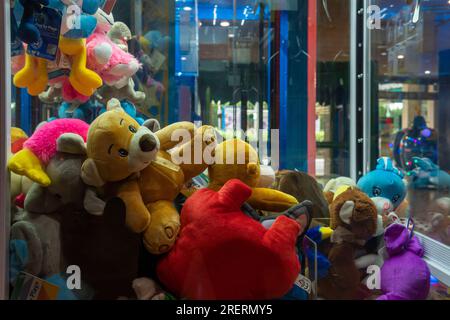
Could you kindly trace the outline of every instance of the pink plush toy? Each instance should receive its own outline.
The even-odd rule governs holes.
[[[99,9],[96,16],[98,22],[96,30],[87,40],[87,52],[88,60],[87,64],[88,68],[94,71],[100,75],[106,85],[110,86],[123,87],[128,85],[129,79],[139,70],[140,65],[136,58],[123,50],[109,38],[107,34],[114,22],[113,14],[107,15],[106,13]]]
[[[38,127],[34,134],[25,142],[22,150],[17,153],[9,160],[8,169],[17,174],[26,176],[33,181],[45,186],[49,186],[51,182],[44,169],[52,157],[56,156],[58,142],[61,139],[75,139],[80,145],[86,142],[89,125],[81,120],[75,119],[60,119],[49,122],[47,122]],[[65,152],[71,153],[70,150],[65,150]]]

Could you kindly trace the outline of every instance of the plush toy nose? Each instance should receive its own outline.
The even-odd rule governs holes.
[[[144,135],[140,138],[139,144],[141,151],[146,152],[150,152],[154,150],[157,145],[157,143],[155,139],[152,135],[148,134]]]

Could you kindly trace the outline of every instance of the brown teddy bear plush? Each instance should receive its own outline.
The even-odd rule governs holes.
[[[261,174],[261,167],[258,155],[256,151],[251,145],[240,139],[230,139],[219,144],[215,149],[215,163],[208,167],[208,173],[210,182],[208,187],[216,191],[220,190],[225,183],[233,179],[239,179],[247,185],[252,188],[252,195],[247,201],[254,209],[272,212],[282,212],[298,204],[297,199],[293,196],[277,190],[271,189],[265,187],[267,183]]]
[[[328,253],[328,258],[331,264],[328,275],[319,281],[318,291],[320,296],[326,299],[343,299],[345,300],[361,298],[362,288],[360,274],[354,262],[356,250],[362,248],[368,239],[370,239],[375,232],[377,227],[377,208],[371,199],[361,191],[355,188],[344,186],[336,191],[334,199],[330,206],[331,227],[334,231],[331,240],[331,247]]]
[[[290,195],[294,196],[298,201],[300,203],[306,200],[311,201],[313,205],[312,210],[312,218],[318,219],[329,218],[329,209],[327,200],[325,197],[321,187],[317,181],[311,176],[304,172],[284,170],[286,171],[280,171],[277,176],[276,189]]]
[[[108,104],[108,111],[98,117],[91,125],[89,129],[87,143],[87,158],[82,167],[82,179],[88,185],[99,187],[106,187],[107,194],[112,194],[121,198],[125,203],[127,212],[125,221],[132,231],[139,233],[144,231],[150,223],[150,215],[142,200],[136,175],[155,159],[160,145],[157,136],[146,126],[141,126],[122,109],[118,100],[113,99]]]
[[[351,187],[355,187],[357,186],[356,182],[352,179],[347,177],[339,177],[332,179],[327,182],[324,188],[324,195],[329,205],[333,202],[334,196],[336,192],[339,188],[344,186]]]
[[[200,161],[193,161],[199,150],[193,150],[199,145],[203,150],[209,145],[215,141],[215,133],[212,127],[203,127],[196,130],[193,124],[188,122],[176,123],[159,130],[159,123],[155,120],[147,121],[141,128],[120,106],[120,102],[116,99],[112,99],[108,105],[108,111],[101,115],[92,123],[89,131],[87,144],[88,158],[83,165],[83,180],[89,185],[100,187],[105,187],[106,194],[113,197],[117,196],[125,203],[127,226],[136,233],[143,233],[145,247],[150,253],[159,254],[167,252],[173,244],[179,231],[179,215],[172,202],[179,193],[184,183],[205,170],[207,166],[201,157]],[[170,153],[172,149],[175,154],[190,155],[190,160],[179,164],[175,164]],[[180,143],[171,136],[178,131],[189,138],[183,140],[184,144],[177,147]]]

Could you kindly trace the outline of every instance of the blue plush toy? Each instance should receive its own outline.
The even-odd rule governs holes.
[[[81,1],[67,0],[49,0],[49,7],[56,9],[62,12],[63,15],[71,16],[70,20],[64,20],[62,26],[67,28],[67,30],[62,29],[64,33],[63,36],[67,38],[79,39],[89,37],[94,31],[97,25],[97,19],[93,16],[99,8],[102,0],[85,0],[79,3]],[[66,25],[70,23],[70,28]],[[81,6],[77,5],[81,4]]]
[[[125,112],[133,118],[141,125],[145,122],[145,119],[137,112],[136,108],[132,103],[127,100],[122,100],[121,103],[122,108],[126,111]],[[106,112],[106,107],[102,107],[99,113],[99,115],[105,112]]]
[[[73,118],[82,120],[88,123],[90,123],[94,120],[95,116],[95,105],[90,101],[82,104],[74,104],[66,102],[62,103],[58,110],[58,118],[62,119],[63,118]]]
[[[152,49],[164,50],[165,46],[170,42],[171,38],[167,36],[163,36],[159,31],[154,30],[147,32],[144,36],[149,42],[151,50]]]
[[[23,13],[21,21],[18,30],[18,36],[23,42],[28,44],[38,42],[41,36],[39,31],[35,24],[35,20],[34,13],[41,10],[42,6],[46,6],[49,4],[49,0],[21,0],[19,1],[23,8]]]
[[[358,181],[357,186],[371,198],[385,198],[391,201],[395,210],[402,202],[406,196],[406,187],[403,181],[404,176],[398,169],[394,167],[391,158],[383,157],[377,160],[377,168],[364,176]]]
[[[419,189],[450,190],[450,176],[447,172],[440,170],[439,166],[438,166],[429,159],[425,158],[414,157],[412,162],[414,169],[407,174],[410,178],[410,188]]]
[[[97,12],[103,0],[86,0],[82,1],[70,0],[21,0],[19,1],[23,8],[23,13],[20,25],[19,24],[18,34],[19,38],[25,43],[29,44],[38,42],[41,38],[40,32],[35,24],[35,13],[41,11],[42,7],[48,6],[49,7],[58,10],[68,18],[63,21],[62,27],[67,29],[62,36],[69,38],[73,38],[77,39],[89,37],[94,31],[97,24],[97,20],[93,15]],[[81,3],[81,7],[77,5]]]

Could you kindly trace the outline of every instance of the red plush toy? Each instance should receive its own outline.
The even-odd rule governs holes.
[[[159,263],[157,269],[159,278],[169,291],[182,298],[208,300],[216,299],[253,300],[280,298],[291,289],[300,271],[300,265],[296,250],[296,241],[302,228],[295,220],[285,216],[279,216],[268,230],[259,222],[251,218],[241,211],[241,207],[251,194],[251,189],[239,180],[229,180],[218,193],[209,189],[199,190],[185,202],[181,215],[181,231],[178,239],[173,248]]]

